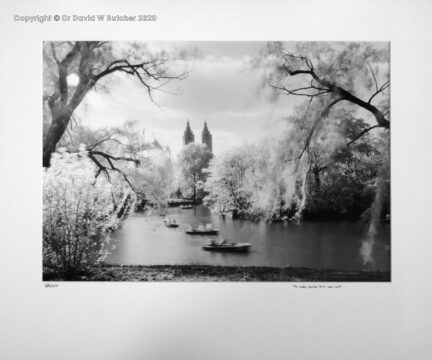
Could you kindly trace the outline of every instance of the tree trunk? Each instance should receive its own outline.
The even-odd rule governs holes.
[[[43,144],[43,167],[49,167],[52,154],[55,151],[57,143],[58,143],[65,131],[69,123],[71,116],[71,112],[66,109],[61,111],[52,112],[52,119],[53,119]]]
[[[196,174],[192,175],[194,176],[193,191],[193,201],[195,204],[196,200]]]
[[[133,202],[130,195],[128,194],[119,211],[117,214],[117,218],[121,220],[123,220],[129,213],[131,209],[132,202]]]
[[[321,185],[320,172],[320,170],[318,169],[314,169],[313,171],[314,175],[315,183],[317,189],[319,189]]]

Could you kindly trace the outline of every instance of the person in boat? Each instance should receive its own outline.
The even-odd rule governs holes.
[[[227,239],[223,239],[219,244],[219,245],[223,245],[227,244]]]
[[[210,243],[211,246],[215,246],[216,244],[215,240],[213,238]]]

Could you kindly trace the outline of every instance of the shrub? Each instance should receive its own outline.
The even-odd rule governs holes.
[[[44,170],[43,179],[43,260],[44,268],[49,268],[62,273],[65,278],[74,274],[83,266],[96,264],[105,258],[109,250],[109,238],[107,234],[108,230],[115,229],[118,225],[119,220],[115,213],[110,183],[102,175],[95,179],[95,168],[85,151],[74,154],[62,153],[53,154],[50,168]]]

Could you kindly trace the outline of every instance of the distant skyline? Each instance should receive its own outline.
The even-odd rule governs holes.
[[[156,104],[151,102],[144,88],[132,77],[118,76],[110,82],[110,93],[92,91],[77,110],[77,116],[83,125],[93,128],[120,126],[127,121],[135,120],[144,129],[149,140],[156,139],[164,145],[170,147],[172,154],[175,158],[183,146],[183,135],[188,119],[197,141],[201,139],[201,131],[206,120],[213,137],[213,150],[216,155],[230,147],[253,141],[279,133],[281,129],[280,117],[288,115],[294,101],[287,96],[273,103],[261,92],[263,72],[258,69],[250,69],[249,62],[255,56],[266,46],[266,42],[151,42],[146,44],[151,51],[180,49],[197,53],[197,57],[190,61],[178,60],[172,64],[173,72],[180,71],[186,67],[190,70],[189,75],[185,80],[172,82],[163,88],[170,92],[178,92],[178,95],[157,91],[153,92]]]

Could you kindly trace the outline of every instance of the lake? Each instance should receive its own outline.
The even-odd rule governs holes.
[[[359,251],[367,227],[356,222],[294,222],[278,223],[254,222],[242,220],[223,219],[213,214],[201,204],[191,209],[169,208],[163,211],[181,225],[177,228],[167,228],[159,211],[132,214],[119,229],[111,234],[111,243],[115,248],[105,261],[110,264],[142,265],[206,264],[213,265],[256,266],[273,266],[282,267],[286,266],[349,270],[373,270],[390,271],[390,225],[384,223],[378,232],[373,253],[374,262],[364,266]],[[204,251],[202,247],[213,239],[217,240],[224,238],[234,242],[248,242],[252,244],[250,253],[221,253]],[[187,235],[184,231],[189,224],[200,224],[213,223],[220,231],[218,236]]]

